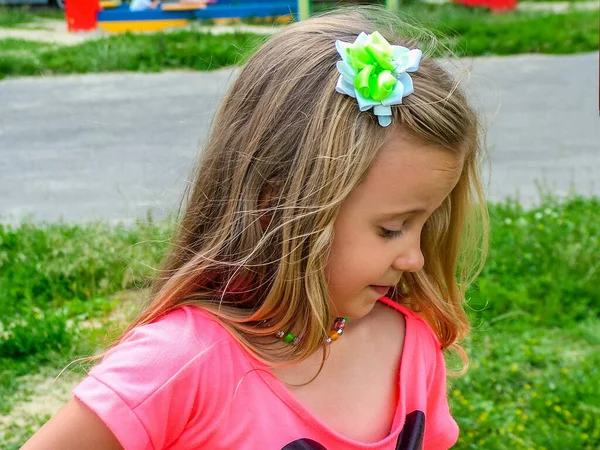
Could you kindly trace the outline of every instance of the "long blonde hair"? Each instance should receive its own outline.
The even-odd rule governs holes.
[[[339,10],[287,26],[269,39],[248,61],[222,101],[185,198],[185,209],[160,275],[154,281],[148,306],[129,328],[149,323],[183,305],[194,305],[216,316],[240,343],[257,358],[273,366],[301,361],[321,348],[331,320],[324,266],[333,238],[333,225],[342,202],[362,180],[382,145],[386,132],[370,112],[360,112],[354,99],[335,92],[337,77],[335,40],[353,42],[359,33],[379,31],[391,44],[424,48],[422,41],[398,32],[401,23],[382,9],[370,7]],[[487,219],[479,171],[480,147],[477,118],[458,88],[457,82],[430,57],[427,49],[418,71],[412,74],[415,92],[393,109],[393,127],[399,127],[414,139],[464,156],[465,165],[457,186],[426,224],[421,241],[426,264],[419,273],[406,273],[392,298],[421,314],[429,323],[444,349],[453,346],[467,363],[466,355],[458,344],[470,329],[463,307],[465,291],[484,261]],[[304,340],[297,346],[286,345],[271,337],[277,330],[299,330]]]

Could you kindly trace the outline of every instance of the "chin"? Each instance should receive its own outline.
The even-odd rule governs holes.
[[[342,315],[342,316],[347,317],[350,319],[360,319],[368,315],[373,309],[378,301],[371,301],[373,302],[364,303],[356,305],[353,309],[346,309]]]

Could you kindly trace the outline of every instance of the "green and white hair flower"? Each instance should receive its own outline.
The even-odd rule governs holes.
[[[336,66],[340,75],[336,88],[337,92],[348,95],[357,99],[360,111],[366,111],[372,108],[381,126],[385,127],[391,124],[392,118],[391,105],[402,104],[402,98],[414,93],[413,82],[408,72],[413,72],[417,70],[422,56],[421,50],[408,48],[389,44],[378,31],[368,35],[362,32],[352,44],[337,40],[334,44],[343,61],[338,61]]]

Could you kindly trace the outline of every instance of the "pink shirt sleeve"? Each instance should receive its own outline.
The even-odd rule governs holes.
[[[109,350],[100,364],[94,367],[89,374],[73,391],[74,396],[95,412],[113,433],[125,449],[147,449],[166,448],[182,433],[191,417],[203,410],[203,417],[211,417],[211,410],[215,405],[206,404],[207,395],[201,395],[199,380],[205,379],[206,364],[202,364],[203,357],[212,347],[220,345],[220,341],[204,342],[195,334],[193,326],[187,326],[193,321],[192,312],[188,307],[167,315],[167,319],[135,328],[126,335],[121,343]],[[209,329],[203,336],[212,336]]]

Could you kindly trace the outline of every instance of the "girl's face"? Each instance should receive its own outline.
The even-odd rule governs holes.
[[[423,227],[428,218],[442,203],[457,184],[463,167],[463,160],[447,150],[430,147],[405,137],[396,130],[391,130],[382,149],[371,166],[363,183],[356,187],[342,205],[334,226],[334,240],[326,270],[334,315],[360,318],[369,313],[378,299],[385,294],[385,286],[392,286],[398,283],[403,272],[416,272],[423,268],[424,262],[420,240]]]

